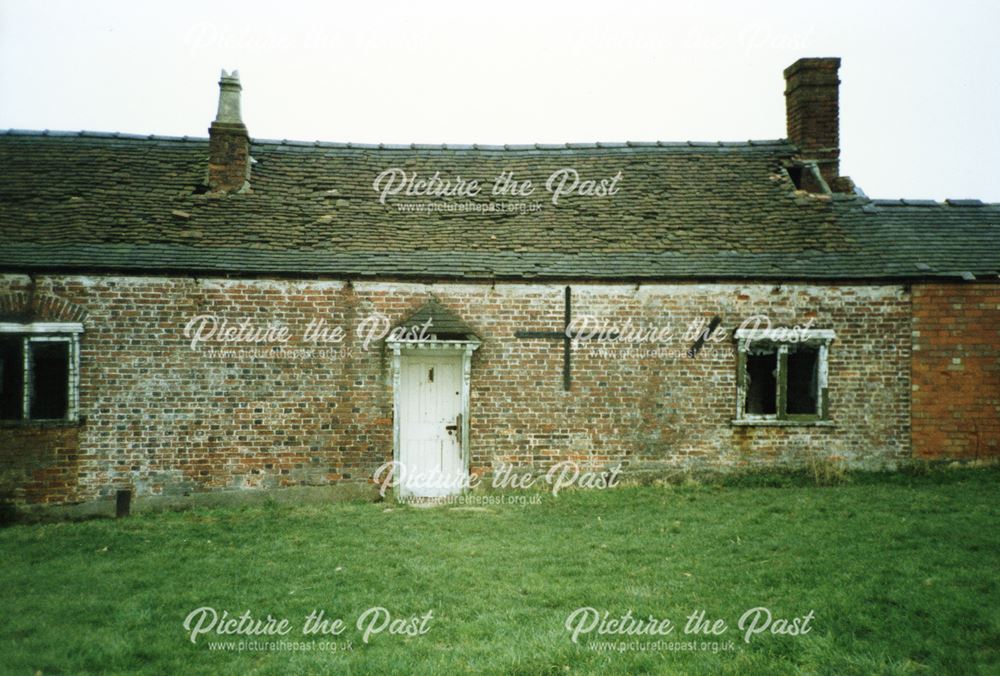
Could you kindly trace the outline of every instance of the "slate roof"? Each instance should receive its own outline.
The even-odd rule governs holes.
[[[845,195],[823,196],[797,192],[781,166],[797,149],[782,140],[738,143],[644,143],[502,146],[394,146],[254,140],[251,193],[222,196],[203,193],[208,153],[208,139],[73,132],[10,131],[0,134],[0,271],[68,270],[161,273],[298,275],[357,278],[436,279],[853,279],[996,276],[1000,273],[1000,205],[967,201],[883,201]],[[450,178],[481,179],[488,187],[475,199],[394,196],[383,206],[372,186],[375,176],[392,167]],[[554,206],[543,186],[549,174],[568,166],[585,178],[610,178],[621,170],[620,192],[613,197],[564,197]],[[443,204],[470,201],[479,205],[494,201],[539,204],[538,212],[399,211],[399,203]],[[538,186],[531,198],[493,198],[488,192],[493,178],[505,170]]]
[[[427,302],[411,315],[397,325],[398,328],[418,333],[426,326],[426,333],[436,335],[442,339],[480,340],[475,330],[451,310],[432,299]]]

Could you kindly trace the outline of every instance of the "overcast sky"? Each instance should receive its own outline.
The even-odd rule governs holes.
[[[219,68],[239,68],[243,85],[243,116],[252,137],[390,143],[502,143],[635,140],[700,141],[784,138],[783,68],[802,56],[841,56],[841,167],[869,196],[922,198],[975,197],[1000,203],[1000,3],[987,1],[787,3],[547,2],[540,1],[434,2],[269,3],[205,1],[164,3],[0,0],[0,128],[112,131],[204,136],[216,110]]]

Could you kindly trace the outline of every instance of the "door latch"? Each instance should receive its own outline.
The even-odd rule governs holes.
[[[454,433],[458,436],[460,443],[461,441],[460,431],[462,428],[462,414],[458,414],[455,423],[450,425],[446,425],[445,428],[449,434]]]

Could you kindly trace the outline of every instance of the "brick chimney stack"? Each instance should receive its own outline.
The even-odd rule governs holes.
[[[837,191],[842,182],[837,180],[839,176],[839,85],[838,70],[842,61],[838,58],[801,58],[784,70],[787,132],[788,139],[799,148],[799,159],[816,161],[822,176],[831,189]]]
[[[217,114],[209,129],[210,140],[209,149],[208,185],[210,192],[240,192],[248,190],[251,165],[249,135],[241,118],[240,99],[241,86],[237,70],[228,75],[224,69],[219,82],[220,90],[219,102]]]

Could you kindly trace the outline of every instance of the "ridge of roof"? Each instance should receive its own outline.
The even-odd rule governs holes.
[[[941,202],[931,199],[911,199],[907,198],[893,199],[874,198],[867,200],[869,204],[877,208],[887,207],[892,208],[896,207],[943,208],[991,208],[995,209],[1000,208],[1000,202],[987,202],[977,199],[961,199],[947,198]]]
[[[399,151],[501,151],[506,152],[545,151],[607,150],[658,149],[685,150],[794,150],[794,146],[787,139],[774,139],[735,141],[640,141],[503,144],[464,144],[446,143],[436,144],[414,143],[407,144],[312,141],[281,139],[251,138],[251,143],[258,146],[281,146],[285,147],[378,150]],[[0,137],[76,138],[117,140],[185,142],[207,143],[210,138],[197,136],[179,136],[96,131],[32,130],[11,128],[0,130]]]

